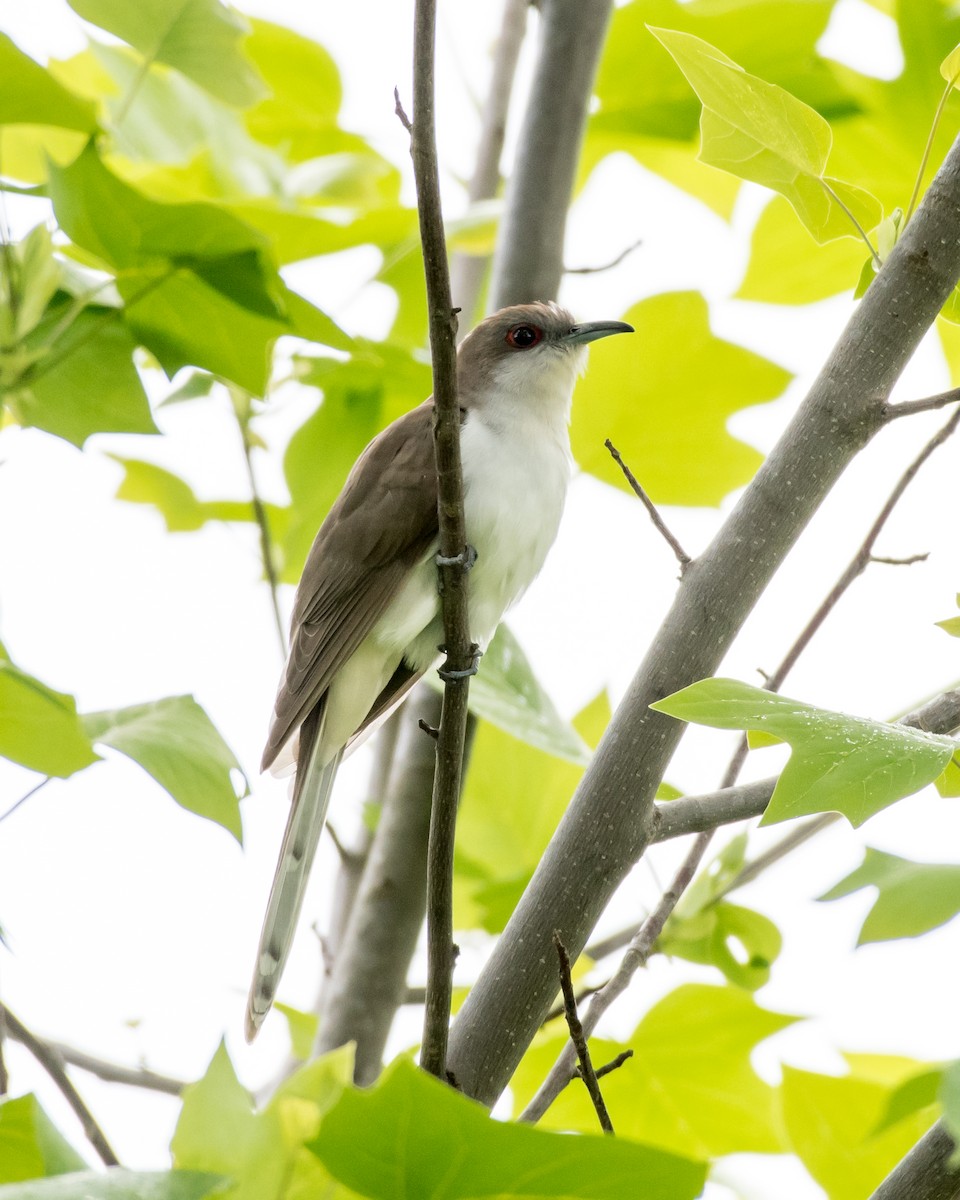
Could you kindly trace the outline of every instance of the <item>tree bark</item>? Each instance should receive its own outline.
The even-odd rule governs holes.
[[[652,835],[653,796],[684,726],[649,709],[650,703],[714,672],[768,582],[840,474],[884,423],[888,393],[960,277],[960,144],[955,143],[909,227],[859,305],[799,411],[709,547],[685,572],[674,604],[637,673],[532,880],[452,1028],[448,1065],[463,1091],[489,1105],[496,1100],[536,1032],[557,990],[550,950],[553,931],[557,929],[572,955],[578,955],[610,898],[644,850]]]
[[[938,1121],[913,1148],[873,1193],[869,1200],[956,1200],[960,1195],[960,1166],[951,1164],[951,1158],[956,1150],[956,1144],[942,1123]]]

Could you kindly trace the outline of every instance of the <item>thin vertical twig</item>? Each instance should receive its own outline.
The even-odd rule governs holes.
[[[454,835],[466,732],[469,678],[475,669],[476,649],[470,644],[467,605],[467,573],[472,563],[465,532],[456,363],[456,314],[452,306],[440,195],[434,112],[434,83],[436,0],[417,0],[415,11],[413,86],[414,122],[408,121],[397,96],[397,113],[410,133],[426,284],[434,387],[434,438],[438,484],[439,551],[438,565],[446,660],[440,673],[445,686],[437,745],[427,868],[427,990],[421,1056],[422,1068],[440,1078],[446,1078],[446,1059],[454,958],[452,898]]]
[[[571,1040],[579,1061],[580,1073],[596,1112],[601,1127],[605,1133],[614,1134],[614,1129],[599,1084],[596,1070],[593,1065],[583,1028],[577,1009],[577,1001],[573,985],[570,960],[561,938],[559,931],[555,931],[553,939],[559,962],[559,974],[565,1015]]]

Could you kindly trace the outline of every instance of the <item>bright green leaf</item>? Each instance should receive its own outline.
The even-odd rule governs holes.
[[[7,1098],[0,1102],[0,1184],[10,1183],[84,1170],[88,1164],[70,1145],[54,1126],[33,1094],[12,1098]]]
[[[778,928],[769,918],[753,910],[721,901],[692,914],[673,913],[657,943],[659,952],[693,962],[716,967],[731,984],[753,991],[769,982],[772,965],[781,950],[782,939]]]
[[[84,1171],[0,1187],[0,1200],[196,1200],[215,1192],[220,1197],[223,1180],[220,1176],[192,1171],[138,1172],[115,1168],[107,1171]]]
[[[943,1120],[946,1127],[953,1137],[956,1143],[960,1145],[960,1060],[955,1060],[945,1067],[942,1076],[938,1098],[943,1110]]]
[[[226,102],[246,107],[264,95],[265,86],[240,48],[248,29],[245,18],[217,0],[141,0],[133,7],[125,0],[69,0],[72,8],[83,18],[115,35],[140,51],[147,63],[161,62],[174,67]]]
[[[319,1019],[316,1013],[303,1011],[281,1002],[274,1002],[274,1008],[286,1018],[291,1042],[291,1054],[300,1061],[307,1061],[311,1057],[316,1040]]]
[[[84,308],[53,345],[40,356],[8,400],[12,414],[21,425],[35,426],[81,447],[91,435],[102,432],[157,433],[144,388],[132,358],[136,343],[113,308],[90,307]],[[27,344],[37,354],[49,332],[68,311],[71,305],[65,300],[52,306]]]
[[[943,61],[940,66],[940,72],[943,77],[951,87],[955,86],[960,78],[960,45],[957,45]]]
[[[97,128],[94,106],[57,82],[49,72],[20,50],[6,34],[0,33],[0,126],[23,124],[40,126],[49,125],[90,134]],[[7,160],[7,147],[5,143],[3,169],[5,174],[10,173],[11,167]]]
[[[779,1116],[777,1091],[757,1076],[749,1060],[757,1044],[792,1024],[797,1018],[759,1008],[749,994],[737,988],[689,984],[676,989],[653,1006],[624,1045],[591,1038],[591,1054],[596,1064],[608,1061],[624,1048],[632,1048],[635,1054],[622,1068],[603,1078],[603,1094],[619,1136],[634,1137],[697,1160],[736,1152],[779,1153],[785,1150]],[[565,1031],[547,1038],[541,1037],[525,1057],[511,1083],[517,1111],[527,1103],[568,1038]],[[560,1129],[595,1129],[596,1115],[583,1086],[567,1086],[540,1123]]]
[[[484,721],[477,731],[457,826],[457,854],[455,888],[455,919],[458,930],[480,926],[493,933],[502,930],[551,838],[582,775],[583,767],[536,749]],[[574,720],[577,731],[589,745],[596,744],[609,720],[609,702],[603,693]]]
[[[867,847],[863,864],[818,898],[822,901],[836,900],[871,886],[877,887],[878,895],[858,934],[858,945],[919,935],[944,924],[960,912],[960,865],[950,864],[918,863]]]
[[[913,1113],[882,1133],[875,1133],[895,1091],[905,1078],[916,1074],[918,1064],[900,1059],[849,1055],[850,1073],[842,1077],[820,1075],[785,1066],[782,1085],[783,1115],[792,1146],[814,1179],[825,1189],[830,1200],[842,1200],[869,1196],[877,1185],[927,1130],[936,1114],[929,1108]]]
[[[637,331],[636,338],[613,339],[595,351],[589,371],[578,387],[573,410],[572,443],[576,460],[585,471],[628,491],[628,486],[603,444],[609,437],[654,502],[669,504],[717,504],[729,491],[749,481],[763,457],[727,432],[726,423],[732,412],[777,398],[792,378],[787,371],[752,352],[716,337],[710,329],[707,302],[698,292],[661,293],[639,303],[624,315]],[[677,355],[678,338],[683,343],[684,353]]]
[[[954,798],[960,796],[960,762],[956,753],[939,777],[934,781],[938,792],[943,798]]]
[[[900,725],[886,724],[824,710],[735,681],[720,678],[700,681],[650,706],[680,719],[719,728],[767,730],[791,744],[793,752],[780,777],[762,823],[769,823],[824,811],[840,811],[856,827],[883,808],[931,783],[942,771],[957,747],[952,739]]]
[[[571,1137],[493,1120],[485,1109],[401,1059],[394,1063],[375,1087],[365,1090],[348,1089],[326,1117],[311,1148],[336,1178],[374,1200],[420,1200],[515,1196],[546,1197],[622,1200],[628,1180],[630,1192],[670,1200],[698,1196],[706,1175],[704,1165],[623,1138],[605,1139],[600,1136]]]
[[[52,240],[48,229],[43,223],[34,227],[20,242],[8,244],[5,256],[5,268],[0,274],[0,347],[11,345],[27,335],[39,324],[60,283],[61,269],[53,254]]]
[[[469,704],[475,714],[532,747],[583,766],[589,762],[590,750],[571,724],[562,718],[537,679],[519,643],[506,625],[501,624],[483,656],[478,673],[471,682]],[[427,681],[439,691],[443,686],[436,674],[431,672]]]
[[[880,1133],[894,1126],[906,1117],[924,1108],[928,1108],[937,1102],[943,1080],[943,1071],[940,1067],[932,1069],[922,1069],[916,1074],[909,1076],[890,1093],[884,1113],[873,1133]]]
[[[650,27],[653,33],[671,54],[704,105],[701,117],[701,160],[744,179],[770,187],[784,195],[816,240],[825,242],[842,236],[860,236],[850,214],[864,231],[870,229],[881,219],[882,211],[876,200],[865,190],[825,175],[832,139],[829,123],[815,110],[780,87],[753,76],[713,46],[692,34]]]
[[[191,696],[176,696],[122,709],[85,714],[82,718],[83,726],[92,741],[109,746],[137,762],[185,809],[220,824],[241,841],[242,835],[237,790],[231,777],[233,772],[241,773],[239,764],[205,712]]]
[[[14,665],[0,647],[0,754],[16,763],[49,776],[65,778],[98,760],[80,717],[73,696],[55,691]]]

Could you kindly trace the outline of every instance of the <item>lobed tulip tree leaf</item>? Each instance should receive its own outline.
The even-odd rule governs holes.
[[[107,1171],[83,1171],[20,1183],[0,1187],[0,1200],[198,1200],[212,1193],[223,1195],[224,1177],[213,1174],[189,1171],[141,1172],[114,1168]]]
[[[839,811],[856,827],[893,802],[918,791],[940,775],[958,747],[952,739],[900,725],[878,722],[824,710],[732,680],[719,678],[700,681],[650,706],[680,719],[719,728],[763,731],[791,744],[793,752],[779,779],[763,820],[765,824],[825,811]]]
[[[71,6],[80,16],[135,47],[149,64],[159,62],[175,68],[227,103],[248,106],[265,94],[266,88],[242,50],[242,42],[249,31],[245,18],[219,0],[141,0],[132,6],[124,0],[69,0]]]
[[[778,86],[752,75],[713,46],[690,33],[651,27],[651,31],[671,54],[702,102],[700,159],[746,180],[770,187],[785,196],[811,234],[821,243],[845,236],[859,236],[856,224],[868,231],[881,220],[882,209],[870,192],[825,175],[833,137],[829,123],[815,110]]]
[[[651,1146],[597,1135],[569,1137],[532,1127],[495,1121],[483,1107],[422,1072],[404,1059],[397,1059],[371,1089],[347,1088],[323,1121],[318,1137],[308,1145],[334,1176],[371,1200],[404,1200],[415,1195],[419,1200],[478,1200],[482,1197],[561,1197],[565,1200],[619,1200],[627,1193],[676,1200],[698,1196],[705,1180],[705,1165]]]
[[[136,343],[128,328],[117,318],[116,310],[91,306],[84,308],[41,358],[38,352],[48,334],[70,310],[70,302],[65,296],[52,305],[25,345],[39,356],[15,387],[8,401],[13,416],[21,425],[37,427],[81,447],[94,433],[111,432],[153,434],[158,432],[139,373],[132,359]]]
[[[590,761],[590,749],[571,724],[562,718],[536,677],[518,641],[506,625],[500,625],[482,658],[479,671],[471,682],[469,704],[471,711],[514,737],[538,750],[584,767]],[[426,678],[436,690],[442,691],[443,686],[436,673],[431,671]]]
[[[0,754],[16,763],[49,776],[65,778],[97,761],[100,756],[94,751],[91,740],[77,711],[74,697],[54,690],[17,667],[0,646]]]
[[[793,1151],[831,1200],[847,1200],[854,1196],[869,1196],[933,1123],[937,1109],[931,1105],[907,1115],[886,1130],[880,1128],[897,1088],[926,1067],[913,1061],[882,1056],[848,1055],[849,1074],[841,1077],[822,1075],[784,1065],[782,1086],[783,1118]]]
[[[28,1094],[14,1098],[8,1096],[0,1104],[0,1185],[83,1170],[88,1165],[57,1130],[34,1095]]]
[[[717,901],[694,913],[674,912],[657,942],[657,948],[663,953],[693,962],[716,967],[731,984],[754,992],[769,981],[772,965],[779,954],[783,940],[775,923],[759,912],[724,901]]]
[[[584,470],[618,487],[629,488],[603,444],[609,437],[649,495],[660,504],[716,505],[731,490],[749,481],[763,456],[728,433],[725,423],[734,411],[778,398],[791,379],[789,372],[757,354],[716,337],[710,329],[707,301],[697,292],[675,292],[650,297],[630,309],[623,317],[638,331],[635,338],[613,338],[595,350],[589,370],[577,388],[571,435],[575,459]],[[675,353],[679,338],[683,340],[684,354]]]
[[[868,847],[861,865],[817,899],[830,902],[871,886],[877,887],[877,897],[860,930],[857,945],[920,935],[944,924],[960,913],[960,865],[915,862]]]
[[[98,127],[93,104],[62,85],[43,67],[21,51],[7,35],[0,33],[0,127],[21,124],[44,126],[48,125],[90,134]],[[4,174],[10,171],[9,165],[5,160],[3,164]]]
[[[619,1136],[636,1138],[700,1160],[730,1153],[780,1153],[786,1150],[781,1126],[777,1090],[758,1077],[749,1060],[756,1046],[798,1019],[759,1007],[748,993],[738,988],[688,984],[675,989],[654,1005],[623,1044],[593,1037],[590,1041],[592,1060],[598,1065],[613,1059],[620,1051],[631,1047],[635,1054],[623,1067],[603,1078],[603,1094]],[[566,1031],[539,1038],[525,1056],[511,1082],[516,1112],[529,1101],[567,1040]],[[541,1119],[541,1125],[561,1129],[596,1129],[596,1115],[584,1088],[567,1087]]]
[[[242,842],[242,836],[237,789],[233,781],[234,773],[243,776],[236,759],[204,711],[191,696],[176,696],[121,709],[85,714],[82,718],[83,726],[91,741],[109,746],[135,761],[149,774],[184,808],[221,825]],[[248,790],[245,779],[241,795]]]

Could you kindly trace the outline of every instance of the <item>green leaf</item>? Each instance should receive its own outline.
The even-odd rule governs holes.
[[[596,354],[575,398],[571,438],[575,458],[584,470],[627,491],[629,487],[603,444],[609,437],[649,495],[660,504],[716,505],[729,491],[749,481],[762,459],[760,453],[729,435],[726,426],[731,412],[777,398],[792,378],[789,372],[754,353],[716,337],[710,329],[707,302],[698,292],[661,293],[639,303],[624,315],[637,331],[636,339],[613,339]],[[676,354],[677,331],[682,331],[684,354]]]
[[[956,616],[934,623],[940,628],[953,637],[960,637],[960,616]],[[960,594],[956,599],[958,607],[960,607]]]
[[[950,864],[918,863],[867,847],[863,864],[818,898],[824,902],[844,897],[870,886],[878,887],[878,895],[860,930],[858,945],[919,935],[944,924],[960,912],[960,865]]]
[[[943,77],[948,83],[952,87],[956,86],[958,79],[960,79],[960,45],[957,45],[944,59],[940,66],[940,72]]]
[[[811,303],[850,289],[856,284],[864,258],[864,244],[842,239],[819,245],[800,223],[788,202],[776,195],[764,209],[753,231],[750,257],[746,273],[735,295],[737,299],[773,304],[799,305]]]
[[[5,268],[0,275],[0,354],[3,347],[11,345],[27,335],[37,326],[60,283],[61,269],[53,254],[52,240],[46,226],[41,224],[34,227],[20,242],[9,244],[5,253]]]
[[[7,1098],[0,1102],[0,1184],[4,1184],[84,1170],[88,1165],[52,1124],[36,1097],[31,1094],[15,1098]]]
[[[859,236],[851,214],[862,229],[869,230],[881,220],[882,207],[867,191],[825,175],[833,137],[828,122],[815,110],[780,87],[747,73],[743,68],[704,40],[683,32],[651,27],[651,31],[671,54],[702,102],[700,158],[705,162],[747,180],[765,185],[784,195],[813,236],[823,242],[845,236]]]
[[[941,1088],[944,1073],[942,1068],[922,1069],[919,1073],[909,1076],[890,1093],[884,1113],[873,1133],[880,1133],[894,1126],[906,1117],[922,1109],[927,1108],[937,1103]]]
[[[934,782],[939,794],[945,798],[954,798],[960,796],[960,762],[956,753],[948,763],[942,774]]]
[[[936,1114],[929,1107],[909,1116],[881,1133],[875,1131],[889,1105],[891,1096],[904,1079],[917,1073],[918,1064],[904,1059],[847,1055],[851,1073],[842,1077],[820,1075],[784,1066],[782,1088],[784,1121],[794,1151],[831,1200],[844,1200],[869,1194],[928,1129]]]
[[[198,530],[209,521],[251,522],[256,518],[250,500],[221,500],[201,501],[187,482],[180,477],[153,463],[111,454],[109,456],[124,469],[124,477],[116,492],[116,499],[155,507],[162,516],[169,532],[186,532]],[[267,503],[265,508],[273,534],[277,536],[284,527],[289,510]]]
[[[140,0],[134,7],[124,0],[69,0],[72,8],[83,18],[127,42],[141,52],[147,63],[161,62],[174,67],[212,93],[230,104],[245,107],[263,96],[266,89],[241,49],[241,44],[248,31],[247,23],[240,14],[215,0]]]
[[[238,762],[204,711],[191,696],[176,696],[121,709],[85,714],[81,720],[91,741],[110,746],[135,761],[149,774],[185,809],[220,824],[242,842],[242,833],[237,792],[232,777],[233,771],[242,774]],[[245,779],[241,796],[247,792]]]
[[[824,710],[735,681],[720,678],[700,681],[650,706],[680,719],[719,728],[765,730],[790,743],[793,753],[778,781],[763,820],[764,824],[824,811],[839,811],[856,827],[883,808],[931,783],[943,770],[957,748],[954,740],[901,725],[892,725]]]
[[[8,400],[13,417],[22,425],[37,427],[81,447],[91,435],[102,432],[157,433],[144,388],[132,358],[136,343],[114,309],[91,306],[83,309],[72,323],[38,359]],[[26,344],[38,355],[48,333],[69,311],[70,302],[65,298],[54,304]]]
[[[956,1060],[944,1067],[938,1098],[943,1110],[943,1122],[956,1143],[960,1145],[960,1060]]]
[[[19,124],[51,126],[92,134],[97,126],[94,106],[57,82],[49,72],[20,50],[6,34],[0,33],[0,127]],[[11,169],[6,157],[6,145],[4,145],[3,173],[9,173]]]
[[[65,778],[99,760],[79,716],[73,696],[55,691],[14,665],[0,647],[0,754],[16,763],[49,776]]]
[[[298,1061],[306,1061],[311,1058],[316,1041],[319,1019],[316,1013],[303,1011],[281,1002],[275,1002],[273,1007],[286,1018],[291,1042],[291,1053]]]
[[[455,922],[458,929],[473,928],[478,924],[491,933],[502,930],[556,828],[581,777],[584,768],[527,745],[485,721],[478,728],[458,819],[455,891]],[[587,743],[595,745],[609,720],[609,702],[603,693],[580,714],[574,724]]]
[[[673,913],[657,943],[660,952],[693,962],[716,967],[733,985],[753,991],[763,986],[769,981],[772,965],[781,950],[782,939],[778,928],[769,918],[753,910],[721,901],[692,914]]]
[[[762,1080],[752,1068],[750,1058],[757,1044],[793,1023],[797,1018],[764,1010],[739,988],[688,984],[669,993],[647,1013],[625,1045],[591,1038],[591,1055],[597,1065],[609,1060],[626,1047],[634,1049],[634,1055],[623,1067],[603,1078],[603,1093],[618,1135],[636,1138],[698,1160],[737,1152],[780,1153],[786,1149],[781,1129],[777,1090]],[[516,1111],[528,1102],[567,1040],[566,1032],[539,1039],[524,1058],[511,1083]],[[582,1085],[566,1087],[540,1124],[562,1129],[595,1129],[596,1115]]]
[[[0,1186],[0,1200],[197,1200],[214,1192],[220,1195],[223,1180],[220,1176],[190,1171],[138,1172],[116,1168],[105,1171],[83,1171],[51,1178]]]
[[[479,672],[471,682],[469,704],[475,714],[536,749],[582,766],[588,765],[591,755],[589,748],[571,724],[563,719],[537,679],[519,643],[506,625],[501,624],[482,658]],[[430,673],[428,681],[438,692],[444,687],[435,673]]]
[[[326,1117],[311,1148],[336,1178],[373,1200],[418,1200],[518,1196],[622,1200],[626,1185],[632,1194],[675,1200],[698,1195],[705,1179],[705,1166],[648,1146],[597,1136],[570,1137],[493,1120],[485,1109],[401,1059],[393,1064],[375,1087],[365,1090],[348,1089]]]

